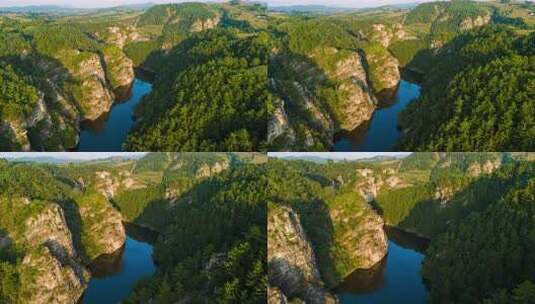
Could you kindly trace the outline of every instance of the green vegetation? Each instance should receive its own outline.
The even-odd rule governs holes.
[[[158,274],[152,279],[141,283],[126,302],[131,303],[147,302],[151,299],[156,299],[162,303],[169,303],[176,299],[188,297],[198,302],[233,303],[265,303],[267,283],[266,272],[266,239],[265,235],[266,217],[265,194],[267,190],[264,177],[265,167],[257,165],[243,165],[234,169],[230,169],[203,182],[189,191],[187,196],[177,201],[175,207],[169,211],[169,216],[155,249],[155,257],[159,265]],[[188,199],[195,203],[187,203]],[[211,266],[206,266],[209,260]]]
[[[29,116],[38,99],[38,93],[34,86],[31,83],[29,78],[16,72],[11,65],[0,63],[0,121],[19,120],[23,120]]]
[[[265,87],[269,38],[265,33],[245,38],[241,38],[227,30],[219,30],[200,33],[192,36],[174,48],[161,64],[162,70],[160,80],[156,83],[153,91],[140,105],[137,112],[142,113],[141,122],[128,138],[126,144],[127,150],[176,151],[255,151],[266,138],[266,109],[267,91]]]
[[[473,214],[459,224],[450,228],[447,232],[434,239],[427,253],[423,268],[423,276],[431,284],[431,300],[437,302],[472,303],[488,296],[493,293],[498,293],[493,303],[503,303],[504,292],[497,289],[510,289],[535,275],[531,253],[533,246],[533,221],[535,184],[532,174],[529,178],[519,180],[517,185],[502,199],[488,207],[484,212]],[[529,303],[520,301],[524,296],[533,295],[532,283],[522,283],[513,292],[513,303]],[[530,164],[519,164],[520,167],[534,167]]]
[[[501,27],[491,27],[474,32],[463,34],[446,46],[449,51],[439,54],[435,60],[435,68],[426,74],[431,76],[424,86],[422,95],[417,101],[410,104],[400,117],[400,125],[405,129],[411,130],[400,144],[401,149],[414,150],[433,150],[437,151],[452,150],[458,151],[529,150],[533,149],[534,123],[533,116],[535,109],[532,102],[534,64],[533,57],[533,33],[526,37],[517,35],[511,30]]]
[[[265,88],[270,36],[263,32],[268,26],[262,17],[266,7],[256,4],[231,5],[226,4],[182,3],[151,6],[145,11],[117,10],[104,14],[100,11],[91,11],[78,15],[35,15],[23,13],[0,18],[0,70],[3,87],[0,99],[0,124],[6,125],[25,118],[35,102],[35,94],[43,96],[45,110],[31,126],[22,124],[0,135],[0,146],[5,150],[19,150],[24,147],[36,150],[63,150],[75,148],[79,123],[85,119],[95,119],[109,109],[110,98],[127,96],[128,82],[131,73],[128,58],[154,81],[156,91],[144,101],[152,111],[140,117],[139,131],[133,132],[125,148],[138,150],[201,151],[258,151],[265,141],[267,92]],[[177,137],[167,136],[177,132]]]
[[[28,231],[27,223],[30,218],[53,216],[57,207],[65,214],[65,224],[69,231],[59,231],[71,238],[83,267],[102,254],[102,239],[108,236],[110,227],[105,224],[120,218],[114,208],[118,208],[126,221],[150,227],[158,231],[159,236],[154,248],[154,256],[158,264],[158,274],[141,283],[126,302],[133,303],[156,301],[160,303],[173,303],[178,299],[189,298],[202,303],[265,303],[267,286],[266,267],[266,200],[268,190],[265,177],[267,167],[259,159],[260,155],[224,153],[151,153],[138,160],[108,160],[74,164],[44,165],[28,163],[9,163],[0,159],[0,301],[10,303],[25,303],[32,284],[43,284],[35,281],[35,271],[21,263],[28,256],[40,256],[44,254],[41,244],[30,244],[26,235],[35,235],[36,230]],[[114,195],[109,201],[104,194],[108,194],[109,186],[113,188]],[[61,219],[60,215],[51,219],[56,226]],[[47,233],[46,229],[36,233]]]

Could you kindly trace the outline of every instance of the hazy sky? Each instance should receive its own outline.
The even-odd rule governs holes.
[[[0,6],[14,6],[37,5],[55,5],[77,7],[108,7],[126,4],[135,4],[151,2],[154,3],[179,2],[188,2],[183,0],[111,0],[0,0]],[[346,7],[360,7],[379,6],[389,4],[424,2],[427,0],[269,0],[265,1],[270,5],[276,6],[281,5],[324,5]],[[201,0],[188,0],[190,1],[203,1]]]
[[[333,153],[325,152],[272,152],[268,153],[268,157],[289,157],[296,156],[301,157],[305,156],[312,157],[317,157],[333,159],[354,159],[371,158],[377,156],[406,156],[410,154],[410,152],[337,152]]]
[[[139,156],[146,154],[141,152],[140,153],[132,152],[34,152],[30,153],[26,152],[0,152],[0,158],[14,159],[19,158],[42,158],[44,157],[48,158],[52,158],[64,160],[86,160],[103,159],[115,156],[126,156],[130,157]]]

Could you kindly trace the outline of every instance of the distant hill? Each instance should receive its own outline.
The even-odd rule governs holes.
[[[367,158],[355,159],[339,159],[329,158],[330,153],[325,153],[325,156],[311,156],[305,154],[303,155],[293,155],[285,157],[281,157],[281,159],[288,160],[301,160],[313,162],[318,163],[326,163],[329,161],[339,162],[342,161],[367,162],[379,162],[383,161],[400,159],[406,157],[406,155],[395,156],[391,156],[379,155]]]
[[[292,5],[290,6],[278,6],[268,7],[269,11],[280,12],[284,12],[289,13],[293,12],[312,13],[333,13],[342,12],[355,11],[359,9],[353,8],[333,7],[329,6],[317,5]]]
[[[72,13],[83,10],[77,8],[61,6],[51,5],[36,5],[32,6],[18,6],[4,7],[0,7],[0,12],[5,13],[56,13],[54,14],[61,13]]]
[[[146,3],[135,4],[129,5],[123,5],[111,7],[99,8],[81,8],[65,6],[49,5],[41,5],[19,6],[0,7],[0,13],[11,13],[28,14],[32,13],[37,14],[75,14],[97,12],[113,12],[127,10],[145,10],[157,4],[148,2]]]
[[[60,156],[35,156],[37,157],[25,156],[24,157],[14,156],[0,157],[0,159],[5,159],[10,162],[25,163],[43,163],[54,164],[77,163],[91,163],[116,162],[128,160],[133,159],[138,159],[144,156],[144,154],[134,155],[129,154],[122,156],[112,156],[107,158],[95,159],[83,159],[63,158]]]

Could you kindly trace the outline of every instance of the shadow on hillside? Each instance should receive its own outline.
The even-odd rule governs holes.
[[[426,200],[416,203],[409,214],[396,226],[407,231],[416,233],[421,236],[432,238],[441,233],[446,231],[448,227],[452,226],[465,218],[474,212],[479,212],[485,210],[488,206],[502,198],[514,185],[515,181],[503,174],[495,174],[488,176],[483,176],[472,182],[454,195],[444,203],[436,199]],[[504,171],[509,169],[504,168]]]
[[[313,201],[296,201],[287,203],[299,216],[303,228],[314,250],[321,277],[326,284],[328,288],[332,288],[342,280],[342,274],[338,273],[336,269],[332,254],[334,247],[334,227],[330,215],[329,209],[325,202],[318,200]],[[276,198],[280,201],[284,201],[284,198]]]
[[[325,98],[315,98],[314,95],[317,94],[317,87],[321,86],[336,89],[335,85],[329,78],[324,70],[314,61],[309,57],[294,53],[286,53],[282,55],[270,58],[268,66],[268,79],[277,79],[277,83],[271,85],[271,89],[275,91],[285,102],[285,110],[296,119],[310,123],[313,128],[320,132],[324,131],[323,123],[313,116],[313,112],[306,110],[308,108],[300,96],[301,92],[295,92],[294,86],[289,87],[293,82],[297,82],[309,93],[307,97],[319,108],[321,112],[326,112],[333,121],[336,127],[340,123],[337,118],[333,105],[329,105]]]
[[[84,264],[87,264],[91,262],[90,258],[85,251],[85,247],[82,242],[82,219],[80,213],[79,208],[76,202],[72,200],[68,200],[60,203],[60,204],[65,214],[65,218],[69,229],[71,233],[75,249]]]
[[[385,271],[387,263],[388,255],[386,255],[382,260],[374,265],[368,269],[358,269],[354,271],[344,279],[344,281],[334,289],[334,293],[340,293],[363,294],[371,293],[381,288],[385,283],[384,271]]]
[[[6,56],[0,57],[0,62],[5,62],[13,66],[16,71],[29,77],[36,88],[44,94],[44,100],[49,113],[60,113],[66,118],[70,120],[75,121],[82,112],[82,106],[77,99],[74,93],[73,87],[82,85],[80,81],[76,79],[60,61],[52,57],[33,53],[25,57],[21,56]],[[33,150],[45,151],[48,143],[44,142],[39,129],[34,127],[28,129],[28,137]],[[61,137],[56,136],[52,136],[54,141],[61,141]],[[68,109],[64,106],[67,102],[72,109]],[[74,101],[73,103],[63,100],[62,102],[63,97],[69,101]],[[61,143],[67,147],[67,143]]]
[[[275,258],[269,261],[268,274],[268,278],[270,285],[275,286],[280,288],[284,295],[291,299],[292,298],[297,298],[302,299],[307,303],[327,303],[324,296],[321,295],[321,291],[323,290],[323,286],[319,286],[306,281],[305,276],[301,270],[284,259]],[[275,271],[279,269],[283,271]]]

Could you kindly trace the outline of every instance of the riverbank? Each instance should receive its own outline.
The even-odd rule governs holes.
[[[363,269],[357,270],[350,274],[334,291],[342,304],[355,303],[426,303],[428,291],[420,274],[425,251],[429,244],[430,240],[422,238],[394,227],[385,226],[385,230],[389,239],[388,244],[388,253],[384,259],[369,269]]]
[[[130,96],[127,100],[120,102],[115,102],[109,112],[103,115],[96,120],[92,121],[83,121],[81,124],[80,141],[76,151],[82,152],[99,151],[117,152],[122,151],[122,144],[124,143],[129,132],[135,126],[134,112],[135,108],[145,95],[149,94],[152,89],[152,84],[141,79],[138,72],[135,77]],[[148,76],[140,76],[145,78]]]
[[[157,237],[157,233],[151,230],[147,229],[128,223],[123,223],[127,234],[127,238],[124,246],[113,254],[101,256],[94,260],[89,267],[92,275],[92,279],[84,293],[81,303],[86,304],[110,304],[119,303],[127,298],[139,281],[151,277],[156,271],[157,266],[153,258],[153,245]]]
[[[352,151],[392,151],[402,134],[398,127],[398,114],[406,108],[409,103],[417,99],[420,95],[420,86],[416,83],[402,79],[392,102],[383,102],[375,112],[369,121],[350,132],[344,131],[335,135],[335,143],[333,147],[333,152]]]

